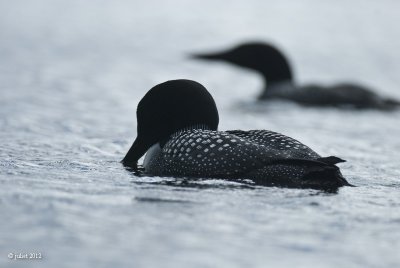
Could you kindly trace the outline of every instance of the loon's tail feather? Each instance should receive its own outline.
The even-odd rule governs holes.
[[[273,164],[292,165],[297,165],[303,168],[304,174],[301,179],[296,182],[297,187],[304,188],[309,188],[322,190],[329,191],[336,191],[339,187],[346,186],[354,186],[347,182],[348,181],[344,178],[336,164],[341,163],[346,161],[334,156],[330,156],[328,157],[324,157],[313,160],[303,159],[278,159],[273,161]]]
[[[346,162],[347,161],[340,158],[334,156],[330,156],[328,157],[324,157],[316,159],[318,161],[325,163],[329,165],[334,165],[340,163]]]
[[[312,188],[319,188],[329,190],[334,190],[342,186],[350,186],[354,187],[354,185],[348,183],[341,173],[338,167],[334,166],[327,166],[325,167],[317,167],[309,169],[307,173],[302,178],[306,185],[310,186]]]
[[[384,100],[384,106],[388,109],[393,109],[400,108],[400,101],[395,99],[388,98]]]
[[[339,163],[345,162],[347,161],[334,156],[330,156],[328,157],[323,157],[315,159],[315,160],[311,159],[291,158],[285,158],[275,159],[271,161],[271,163],[276,164],[291,164],[295,165],[316,166],[333,166]]]

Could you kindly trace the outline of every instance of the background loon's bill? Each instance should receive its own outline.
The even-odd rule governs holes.
[[[261,185],[300,188],[310,188],[328,190],[335,190],[341,186],[350,185],[342,175],[336,164],[344,161],[335,157],[322,157],[307,146],[294,139],[278,133],[266,130],[256,130],[244,131],[240,130],[224,131],[217,131],[219,120],[218,111],[211,95],[201,84],[190,80],[171,80],[153,87],[139,102],[137,110],[137,130],[138,136],[122,162],[125,166],[136,167],[139,159],[147,152],[144,164],[145,174],[161,176],[178,176],[220,178],[227,179],[249,179]]]
[[[331,86],[311,85],[301,86],[297,86],[294,80],[293,73],[288,60],[282,52],[277,48],[270,44],[258,42],[252,43],[245,43],[228,50],[216,53],[192,54],[193,58],[213,61],[217,60],[227,62],[237,66],[253,70],[259,73],[263,76],[265,84],[263,92],[259,96],[259,100],[269,100],[278,99],[290,101],[307,106],[332,107],[339,107],[363,109],[369,109],[392,110],[400,107],[400,101],[395,99],[380,96],[371,90],[363,86],[349,83],[343,83]]]

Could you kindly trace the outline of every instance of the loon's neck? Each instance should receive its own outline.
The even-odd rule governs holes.
[[[213,130],[210,127],[204,124],[197,124],[193,125],[180,129],[172,134],[171,137],[175,137],[182,133],[183,132],[191,130],[199,129],[200,130]]]
[[[161,141],[154,144],[147,150],[143,164],[144,168],[147,168],[150,164],[151,160],[159,154],[164,146],[171,138],[175,138],[183,132],[196,129],[201,130],[211,130],[211,128],[204,124],[196,124],[191,126],[183,128],[175,132],[171,135]]]
[[[288,94],[296,90],[297,89],[294,84],[295,83],[291,80],[281,80],[283,81],[272,82],[266,83],[268,84],[264,86],[264,90],[263,91],[259,97],[259,99],[268,99],[268,98],[277,94],[281,95]]]
[[[157,144],[152,145],[147,151],[145,155],[145,157],[143,162],[143,166],[146,170],[150,164],[151,160],[157,156],[161,151],[161,148],[160,143],[155,143]]]
[[[211,128],[205,124],[195,124],[190,126],[182,128],[176,131],[171,135],[167,137],[166,137],[159,142],[160,146],[162,147],[167,143],[169,139],[174,138],[181,134],[183,132],[196,129],[203,130],[212,130],[212,128]]]

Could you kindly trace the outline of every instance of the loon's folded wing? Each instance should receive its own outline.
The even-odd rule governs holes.
[[[225,131],[228,133],[258,144],[263,145],[267,148],[281,151],[284,156],[289,157],[309,159],[316,159],[321,157],[317,153],[307,146],[298,141],[297,140],[279,133],[267,130],[251,130],[247,131],[237,130]]]
[[[224,132],[202,130],[202,131],[193,130],[178,134],[165,144],[162,150],[163,165],[163,174],[177,174],[191,176],[227,176],[243,174],[255,169],[261,168],[270,162],[277,159],[283,159],[286,157],[281,151],[258,144],[252,142],[235,135]]]
[[[232,133],[237,133],[242,134],[237,131],[223,132],[202,130],[202,131],[193,130],[181,133],[172,138],[162,149],[164,173],[187,175],[212,176],[230,176],[236,174],[244,174],[253,170],[262,168],[268,165],[285,164],[292,164],[308,166],[325,166],[332,165],[333,160],[329,162],[318,155],[314,156],[309,154],[317,154],[304,145],[300,144],[306,152],[291,155],[281,148],[266,145],[246,138],[242,138],[238,135]],[[303,154],[307,154],[308,158],[302,158]]]
[[[322,189],[339,187],[345,185],[346,181],[341,175],[340,171],[334,164],[343,161],[335,157],[309,159],[289,157],[281,150],[272,149],[232,134],[214,131],[200,131],[192,130],[177,135],[167,142],[162,150],[162,170],[159,174],[168,175],[173,175],[203,177],[214,177],[230,179],[240,178],[245,179],[250,179],[261,185]]]

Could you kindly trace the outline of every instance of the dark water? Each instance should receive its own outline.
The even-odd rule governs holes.
[[[186,55],[190,52],[228,47],[242,40],[270,40],[281,45],[291,59],[299,83],[316,82],[354,81],[371,86],[381,93],[399,98],[400,52],[399,1],[341,1],[329,4],[318,1],[235,1],[216,3],[212,1],[96,1],[16,1],[0,1],[0,228],[0,267],[204,267],[400,267],[400,185],[399,156],[400,112],[317,110],[281,103],[265,107],[251,104],[262,85],[255,74],[219,64],[210,65],[188,59]],[[328,194],[315,191],[257,187],[245,184],[210,180],[189,181],[184,179],[136,177],[119,164],[134,138],[136,126],[135,111],[137,103],[147,90],[158,83],[175,78],[195,79],[205,85],[214,96],[220,111],[220,129],[271,129],[299,139],[323,155],[336,155],[349,161],[340,166],[348,180],[359,187],[341,189],[338,194]],[[42,253],[42,260],[9,260],[8,253]]]

